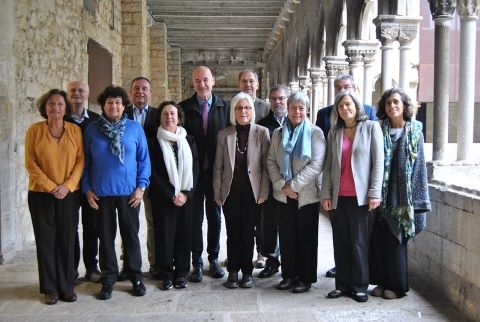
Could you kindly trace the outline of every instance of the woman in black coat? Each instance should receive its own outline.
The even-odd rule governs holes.
[[[183,116],[181,108],[171,101],[161,103],[157,111],[160,122],[156,136],[148,138],[148,143],[151,161],[151,179],[149,196],[151,202],[154,226],[154,232],[156,267],[162,277],[161,289],[168,290],[175,286],[175,288],[185,288],[187,284],[185,277],[189,271],[190,267],[191,237],[192,227],[191,199],[198,177],[198,162],[197,151],[193,137],[187,135],[186,130],[180,126]]]

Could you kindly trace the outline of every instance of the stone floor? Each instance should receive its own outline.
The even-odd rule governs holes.
[[[279,275],[266,279],[255,279],[255,287],[249,290],[241,289],[229,290],[222,286],[225,279],[216,280],[206,276],[200,284],[189,283],[187,289],[163,291],[158,288],[160,282],[146,279],[147,294],[140,298],[132,296],[130,282],[120,282],[116,284],[112,299],[107,301],[101,301],[94,298],[100,289],[100,285],[81,280],[76,288],[79,300],[74,303],[61,302],[52,306],[43,305],[43,298],[38,291],[38,280],[35,251],[33,247],[20,253],[10,262],[0,266],[0,321],[37,321],[53,322],[60,321],[244,321],[449,321],[468,321],[447,302],[428,290],[416,288],[415,277],[411,278],[413,288],[406,297],[398,300],[387,300],[371,297],[367,303],[360,304],[349,298],[327,299],[326,294],[334,288],[334,280],[323,276],[324,272],[334,264],[332,250],[331,228],[327,218],[320,216],[318,281],[309,293],[295,294],[288,291],[278,291],[273,287],[281,280]],[[222,261],[227,255],[223,246],[221,256]],[[145,253],[143,270],[148,270]],[[145,234],[142,229],[141,238],[145,242]],[[222,245],[225,245],[225,236],[222,234]],[[82,265],[80,273],[84,273]]]

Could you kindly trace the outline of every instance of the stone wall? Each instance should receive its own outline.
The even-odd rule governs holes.
[[[170,99],[176,102],[180,102],[182,100],[181,73],[181,52],[180,48],[176,47],[170,47],[168,53],[168,86],[170,97]]]
[[[8,124],[2,127],[2,135],[6,138],[1,142],[9,143],[7,147],[2,147],[2,169],[8,169],[8,176],[2,174],[2,184],[14,181],[15,194],[8,194],[6,199],[1,202],[1,253],[5,254],[23,248],[25,244],[33,241],[33,233],[27,203],[28,176],[24,167],[24,141],[26,130],[32,123],[42,120],[35,106],[35,99],[51,88],[65,88],[68,81],[75,79],[87,79],[88,64],[87,43],[89,37],[103,46],[113,55],[113,81],[119,83],[121,79],[121,10],[118,0],[113,3],[109,1],[99,1],[94,15],[83,8],[83,1],[43,1],[39,2],[23,0],[11,1],[13,8],[11,13],[14,18],[12,27],[13,45],[11,49],[13,56],[8,66],[14,68],[11,76],[8,97],[2,96],[2,100],[7,102],[2,108],[2,126],[4,115]]]
[[[152,102],[156,107],[161,102],[169,98],[168,87],[168,81],[167,58],[168,51],[167,34],[167,28],[165,23],[158,22],[160,23],[154,23],[150,28],[150,78],[153,95],[152,96]]]
[[[409,243],[409,258],[410,272],[418,276],[418,280],[446,297],[475,321],[480,321],[480,275],[478,270],[480,266],[480,236],[479,232],[480,222],[480,195],[476,192],[463,189],[450,187],[438,184],[430,184],[430,196],[432,204],[432,212],[428,215],[427,224],[427,229],[416,237],[414,241]]]

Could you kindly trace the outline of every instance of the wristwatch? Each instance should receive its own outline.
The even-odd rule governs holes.
[[[137,188],[144,192],[146,189],[146,187],[139,187]]]

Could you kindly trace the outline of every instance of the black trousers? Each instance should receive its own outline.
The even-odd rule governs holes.
[[[28,203],[32,221],[35,237],[37,254],[40,288],[40,292],[46,294],[53,294],[66,295],[74,291],[74,255],[75,221],[75,205],[78,201],[78,191],[73,193],[68,193],[64,199],[56,199],[51,193],[28,191]]]
[[[227,233],[227,253],[228,263],[227,270],[230,272],[237,272],[241,270],[243,274],[252,274],[253,268],[252,260],[254,247],[255,225],[260,214],[260,207],[256,202],[250,188],[250,192],[231,191],[225,201],[223,208]]]
[[[367,292],[369,283],[369,240],[374,219],[374,215],[368,211],[368,206],[358,206],[357,197],[347,197],[339,196],[337,208],[331,211],[330,219],[332,227],[334,250],[334,254],[336,269],[336,289],[349,293]]]
[[[190,267],[190,255],[192,224],[191,201],[187,201],[182,207],[175,206],[171,200],[156,198],[152,198],[151,202],[154,232],[155,268],[162,274],[162,278],[172,280],[179,277],[184,277],[188,274]]]
[[[403,237],[401,242],[393,235],[386,220],[382,218],[378,218],[375,222],[370,241],[370,283],[381,286],[396,293],[400,297],[404,296],[409,291],[408,274],[408,266],[407,247],[408,239]]]
[[[220,248],[221,216],[221,211],[219,206],[215,203],[213,194],[212,177],[211,175],[203,171],[200,174],[199,179],[193,198],[192,237],[192,266],[203,266],[202,254],[203,252],[203,234],[202,227],[205,213],[208,222],[207,233],[207,245],[208,261],[217,260]]]
[[[279,212],[279,229],[280,249],[282,256],[282,261],[281,266],[283,279],[298,277],[301,282],[308,283],[315,283],[317,279],[318,238],[319,202],[305,205],[298,209],[298,200],[287,198],[287,203],[282,203],[277,201],[277,208]]]
[[[277,206],[280,202],[274,199],[274,198],[271,192],[268,199],[264,203],[262,208],[261,221],[261,225],[262,245],[261,252],[263,256],[267,257],[267,265],[279,265],[280,247],[279,249],[278,235],[279,213],[277,210]]]
[[[98,211],[95,209],[90,207],[86,198],[85,194],[80,194],[80,201],[76,206],[76,210],[75,210],[77,226],[78,226],[79,212],[81,206],[81,214],[83,234],[83,261],[86,269],[91,270],[97,267],[98,243],[98,234],[96,221],[98,216]],[[77,228],[75,236],[75,270],[78,270],[80,258],[80,242]]]
[[[131,196],[101,196],[98,201],[99,208],[98,227],[100,242],[100,251],[99,253],[100,267],[102,274],[102,283],[112,285],[117,281],[119,271],[118,266],[115,248],[115,239],[117,231],[117,211],[118,213],[118,224],[123,244],[124,256],[124,270],[133,283],[143,279],[141,268],[142,264],[140,245],[138,236],[139,228],[139,214],[140,206],[133,208],[127,203]]]

